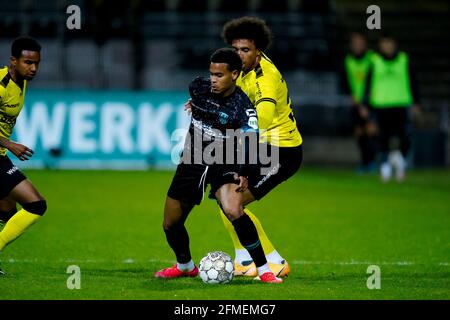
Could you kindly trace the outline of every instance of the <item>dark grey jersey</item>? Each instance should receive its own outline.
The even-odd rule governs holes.
[[[211,92],[211,84],[209,78],[202,77],[198,77],[190,83],[189,90],[191,98],[192,114],[192,118],[189,130],[189,134],[186,140],[185,147],[183,152],[184,156],[205,154],[205,150],[211,143],[216,142],[214,146],[216,150],[222,152],[225,158],[226,153],[235,153],[240,143],[227,144],[227,139],[235,139],[237,133],[253,134],[257,140],[258,128],[257,115],[254,107],[245,93],[237,86],[233,93],[226,97],[221,97]],[[200,159],[197,157],[190,163],[199,163]],[[234,149],[228,150],[231,146],[232,144]],[[200,163],[205,164],[204,158]],[[221,143],[222,150],[218,150]]]

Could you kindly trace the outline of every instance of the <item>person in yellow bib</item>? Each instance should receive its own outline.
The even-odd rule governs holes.
[[[11,135],[17,118],[23,107],[27,81],[32,81],[39,69],[41,45],[35,40],[27,37],[20,37],[12,42],[10,66],[0,69],[0,221],[3,227],[0,233],[0,253],[9,244],[21,235],[45,213],[47,208],[46,201],[24,174],[13,164],[7,155],[7,150],[22,161],[26,161],[33,155],[33,151],[26,146],[10,140]],[[16,206],[17,203],[22,207],[19,211]],[[0,276],[5,274],[0,268]]]
[[[360,164],[358,168],[358,173],[368,173],[376,171],[376,164],[375,160],[376,152],[376,134],[377,130],[375,122],[370,120],[364,112],[365,110],[361,105],[365,90],[366,79],[372,59],[373,51],[368,49],[365,34],[356,31],[351,33],[349,47],[351,51],[345,56],[341,82],[344,93],[351,97],[351,116],[354,133],[360,153]]]
[[[292,176],[299,170],[303,159],[302,140],[293,112],[286,82],[274,64],[264,53],[270,44],[272,36],[271,31],[263,19],[253,17],[242,17],[230,21],[225,24],[222,31],[222,37],[227,44],[232,46],[239,55],[243,64],[243,68],[237,80],[237,84],[247,95],[252,103],[256,107],[260,132],[260,148],[267,148],[277,155],[277,159],[266,168],[265,173],[261,171],[262,165],[253,166],[254,170],[248,175],[248,187],[243,193],[243,201],[245,206],[256,200],[260,200],[278,185]],[[276,250],[266,234],[258,218],[246,206],[244,210],[256,226],[270,269],[278,276],[285,277],[290,271],[289,263]],[[247,250],[240,242],[232,225],[222,212],[221,217],[233,241],[235,249],[235,276],[256,276],[257,272],[256,267]]]
[[[405,180],[406,161],[411,145],[411,112],[419,112],[419,105],[418,90],[408,54],[398,50],[397,42],[390,34],[383,34],[379,40],[379,53],[374,54],[371,59],[371,66],[368,73],[363,101],[365,105],[371,107],[371,117],[375,119],[379,128],[380,158],[380,173],[382,181],[386,182],[390,180],[394,169],[397,181]],[[400,155],[394,158],[389,157],[391,139],[398,136],[400,143]]]

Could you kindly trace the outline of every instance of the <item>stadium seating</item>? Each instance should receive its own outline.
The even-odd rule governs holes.
[[[34,87],[71,88],[93,88],[176,90],[184,89],[193,75],[205,74],[205,66],[212,51],[225,45],[220,37],[221,28],[226,21],[239,15],[257,15],[265,19],[272,29],[274,36],[274,45],[268,49],[268,54],[288,81],[297,116],[318,120],[321,113],[333,114],[334,120],[321,122],[321,134],[350,136],[347,109],[347,100],[343,98],[338,85],[338,71],[348,45],[348,35],[350,31],[364,29],[367,17],[366,8],[372,3],[368,0],[359,1],[345,0],[340,1],[284,0],[273,1],[263,0],[240,1],[236,0],[169,0],[135,1],[133,7],[122,1],[71,1],[82,7],[83,22],[81,30],[73,31],[57,27],[65,22],[58,13],[63,9],[64,1],[20,1],[0,0],[3,18],[0,22],[1,44],[7,46],[11,39],[20,34],[29,34],[38,38],[45,43],[45,55],[51,59],[51,64],[42,64],[40,76]],[[401,48],[410,54],[417,76],[424,111],[422,129],[444,130],[447,122],[450,97],[450,65],[447,60],[450,55],[450,24],[448,3],[443,0],[429,0],[425,5],[420,1],[399,0],[394,2],[383,0],[378,2],[382,9],[382,28],[397,37]],[[319,126],[305,124],[303,130],[304,134],[315,134]],[[375,47],[379,31],[368,32],[371,47]],[[94,79],[88,74],[95,69],[98,76]],[[78,60],[82,55],[83,63]]]

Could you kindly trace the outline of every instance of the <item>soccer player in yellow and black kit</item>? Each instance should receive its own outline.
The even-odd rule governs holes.
[[[44,214],[47,208],[45,200],[23,173],[13,164],[7,155],[8,150],[22,161],[28,160],[32,155],[34,151],[23,145],[9,140],[19,114],[23,107],[27,83],[35,77],[39,67],[41,46],[36,40],[26,37],[21,37],[12,42],[10,66],[0,69],[0,221],[4,226],[0,233],[0,252],[10,243],[16,239],[22,234]],[[19,203],[22,208],[18,212],[15,203]],[[5,274],[0,269],[0,275]]]
[[[224,25],[222,35],[225,42],[233,47],[240,57],[243,63],[243,69],[237,81],[238,86],[246,93],[257,110],[260,133],[260,147],[264,144],[268,144],[273,152],[279,155],[279,159],[269,167],[266,175],[261,175],[261,168],[257,168],[248,177],[248,188],[244,193],[244,205],[247,205],[255,200],[259,200],[281,183],[296,173],[301,165],[303,156],[302,145],[302,139],[294,117],[289,96],[286,82],[274,64],[264,53],[271,41],[271,32],[264,20],[254,17],[243,17],[229,21]],[[267,260],[272,271],[278,276],[286,276],[290,271],[287,261],[277,252],[265,233],[258,218],[246,207],[245,212],[253,221],[257,229]],[[256,267],[247,251],[240,242],[231,223],[221,214],[224,223],[232,238],[235,248],[235,276],[257,276]]]

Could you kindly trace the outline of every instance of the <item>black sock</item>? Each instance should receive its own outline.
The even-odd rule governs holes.
[[[0,211],[0,220],[6,223],[17,211],[16,209],[13,209],[7,212],[3,211]]]
[[[371,163],[375,162],[378,149],[376,137],[371,136],[369,137],[368,138],[368,159],[369,163]]]
[[[363,166],[367,166],[370,162],[370,157],[369,140],[367,136],[365,135],[363,135],[358,138],[358,144],[361,156],[361,161]]]
[[[191,259],[189,244],[189,237],[186,229],[183,223],[173,226],[168,229],[164,229],[166,236],[167,241],[170,246],[174,252],[178,263],[188,263]]]
[[[261,244],[259,238],[256,228],[248,215],[244,213],[242,216],[232,222],[237,235],[241,243],[247,250],[255,263],[256,267],[260,267],[268,262],[267,261]]]

